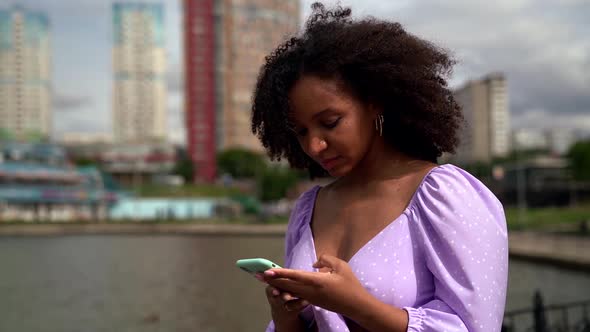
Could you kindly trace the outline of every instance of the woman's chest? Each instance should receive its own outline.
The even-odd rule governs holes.
[[[397,306],[409,306],[421,301],[427,294],[431,293],[433,284],[432,277],[427,268],[420,250],[420,246],[411,235],[407,219],[404,215],[371,238],[353,254],[348,263],[354,274],[366,290],[382,302]],[[310,228],[306,228],[300,240],[293,249],[291,256],[291,268],[314,271],[312,266],[316,259],[318,254],[316,250]]]
[[[315,249],[318,255],[325,254],[335,256],[345,261],[349,261],[362,247],[366,246],[371,239],[375,238],[378,234],[393,225],[403,212],[405,206],[394,202],[388,205],[382,204],[373,200],[370,202],[362,203],[357,203],[352,206],[340,207],[332,207],[314,211],[313,221],[310,226],[313,236]]]
[[[375,297],[385,303],[399,307],[410,306],[420,301],[424,294],[429,292],[433,284],[432,275],[429,273],[419,245],[412,236],[407,226],[407,219],[403,218],[384,230],[372,239],[356,253],[349,263],[353,272],[365,289]]]

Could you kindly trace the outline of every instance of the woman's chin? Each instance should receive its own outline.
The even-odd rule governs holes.
[[[341,177],[347,174],[350,170],[346,167],[344,165],[340,165],[333,168],[329,169],[326,170],[330,176],[336,178]]]

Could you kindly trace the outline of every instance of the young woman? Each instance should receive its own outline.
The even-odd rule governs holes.
[[[286,158],[293,167],[308,169],[312,176],[328,174],[335,179],[330,185],[311,189],[300,197],[291,215],[286,236],[285,268],[268,270],[258,278],[269,284],[266,291],[273,319],[266,331],[490,331],[500,331],[504,310],[508,267],[507,233],[503,208],[494,195],[478,180],[463,170],[450,164],[437,165],[437,158],[446,152],[453,153],[458,143],[457,133],[462,121],[460,109],[447,85],[446,79],[454,63],[444,50],[405,31],[399,24],[374,19],[352,20],[350,9],[336,8],[329,10],[315,3],[303,33],[280,46],[268,57],[259,77],[254,97],[252,127],[273,159]]]

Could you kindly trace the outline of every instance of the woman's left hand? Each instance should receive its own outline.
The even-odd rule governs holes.
[[[266,270],[264,274],[264,280],[271,285],[283,290],[287,291],[296,297],[305,299],[310,303],[330,311],[337,312],[344,315],[354,312],[358,307],[359,301],[366,298],[369,294],[356,277],[352,271],[348,263],[336,257],[328,255],[321,255],[319,259],[312,267],[322,269],[326,269],[330,272],[310,272],[283,268]]]

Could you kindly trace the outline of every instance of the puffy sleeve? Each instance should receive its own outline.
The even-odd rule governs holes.
[[[292,249],[298,242],[301,237],[310,214],[312,211],[316,193],[321,187],[316,186],[305,192],[297,199],[294,207],[291,212],[285,236],[285,250],[284,267],[291,267]],[[274,322],[272,320],[267,327],[265,332],[274,332],[275,330]]]
[[[501,204],[495,196],[478,180],[465,171],[452,165],[444,165],[433,170],[425,179],[416,194],[413,209],[419,221],[415,224],[428,270],[432,273],[434,282],[434,299],[418,307],[406,307],[409,317],[408,331],[413,332],[453,331],[486,332],[500,331],[503,317],[506,297],[508,266],[508,245],[505,215]]]

